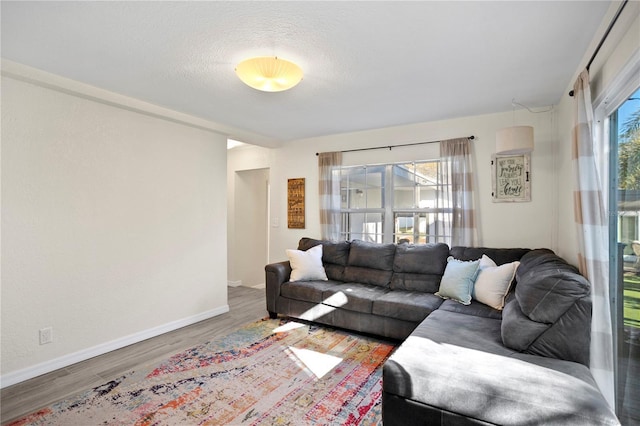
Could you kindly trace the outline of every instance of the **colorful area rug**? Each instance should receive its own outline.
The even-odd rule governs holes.
[[[124,376],[72,398],[52,405],[13,422],[9,425],[171,425],[186,424],[209,425],[323,425],[327,424],[356,425],[381,425],[381,366],[394,348],[393,344],[328,328],[289,321],[265,319],[248,325],[226,336],[182,352],[145,371],[132,371]]]

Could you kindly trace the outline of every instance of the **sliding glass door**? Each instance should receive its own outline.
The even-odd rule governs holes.
[[[619,267],[612,268],[611,287],[612,311],[616,356],[616,410],[623,425],[640,425],[640,222],[640,90],[637,90],[616,110],[608,117],[611,152],[611,190],[610,195],[611,257]]]

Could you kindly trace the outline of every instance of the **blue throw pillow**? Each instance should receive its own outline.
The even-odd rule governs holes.
[[[480,260],[472,261],[462,261],[449,256],[447,260],[447,265],[440,284],[439,290],[434,294],[444,299],[451,299],[468,306],[471,302],[474,283],[478,273]]]

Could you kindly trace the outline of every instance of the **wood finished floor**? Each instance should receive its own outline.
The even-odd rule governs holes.
[[[243,287],[228,287],[228,296],[229,312],[184,328],[149,339],[144,341],[38,377],[3,389],[0,394],[0,420],[3,424],[55,402],[66,398],[107,382],[124,374],[129,371],[148,364],[154,364],[182,350],[227,334],[247,323],[258,320],[267,316],[265,297],[265,290]]]
[[[150,364],[154,364],[182,350],[227,334],[247,323],[266,317],[265,290],[243,287],[229,287],[228,300],[230,311],[222,315],[91,359],[0,390],[0,420],[3,424],[55,402],[62,400],[96,386],[103,384],[132,370]],[[640,363],[640,359],[633,358],[629,360],[630,369],[628,387],[632,382],[636,391],[627,403],[631,405],[625,407],[625,414],[622,419],[624,425],[640,424],[638,411],[637,392],[640,387],[637,380]]]

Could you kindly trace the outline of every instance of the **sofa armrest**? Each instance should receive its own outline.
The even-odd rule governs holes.
[[[292,268],[291,270],[290,261],[282,261],[284,262],[273,263],[265,266],[266,282],[266,299],[267,309],[270,314],[276,313],[276,301],[280,293],[280,286],[289,280]]]

